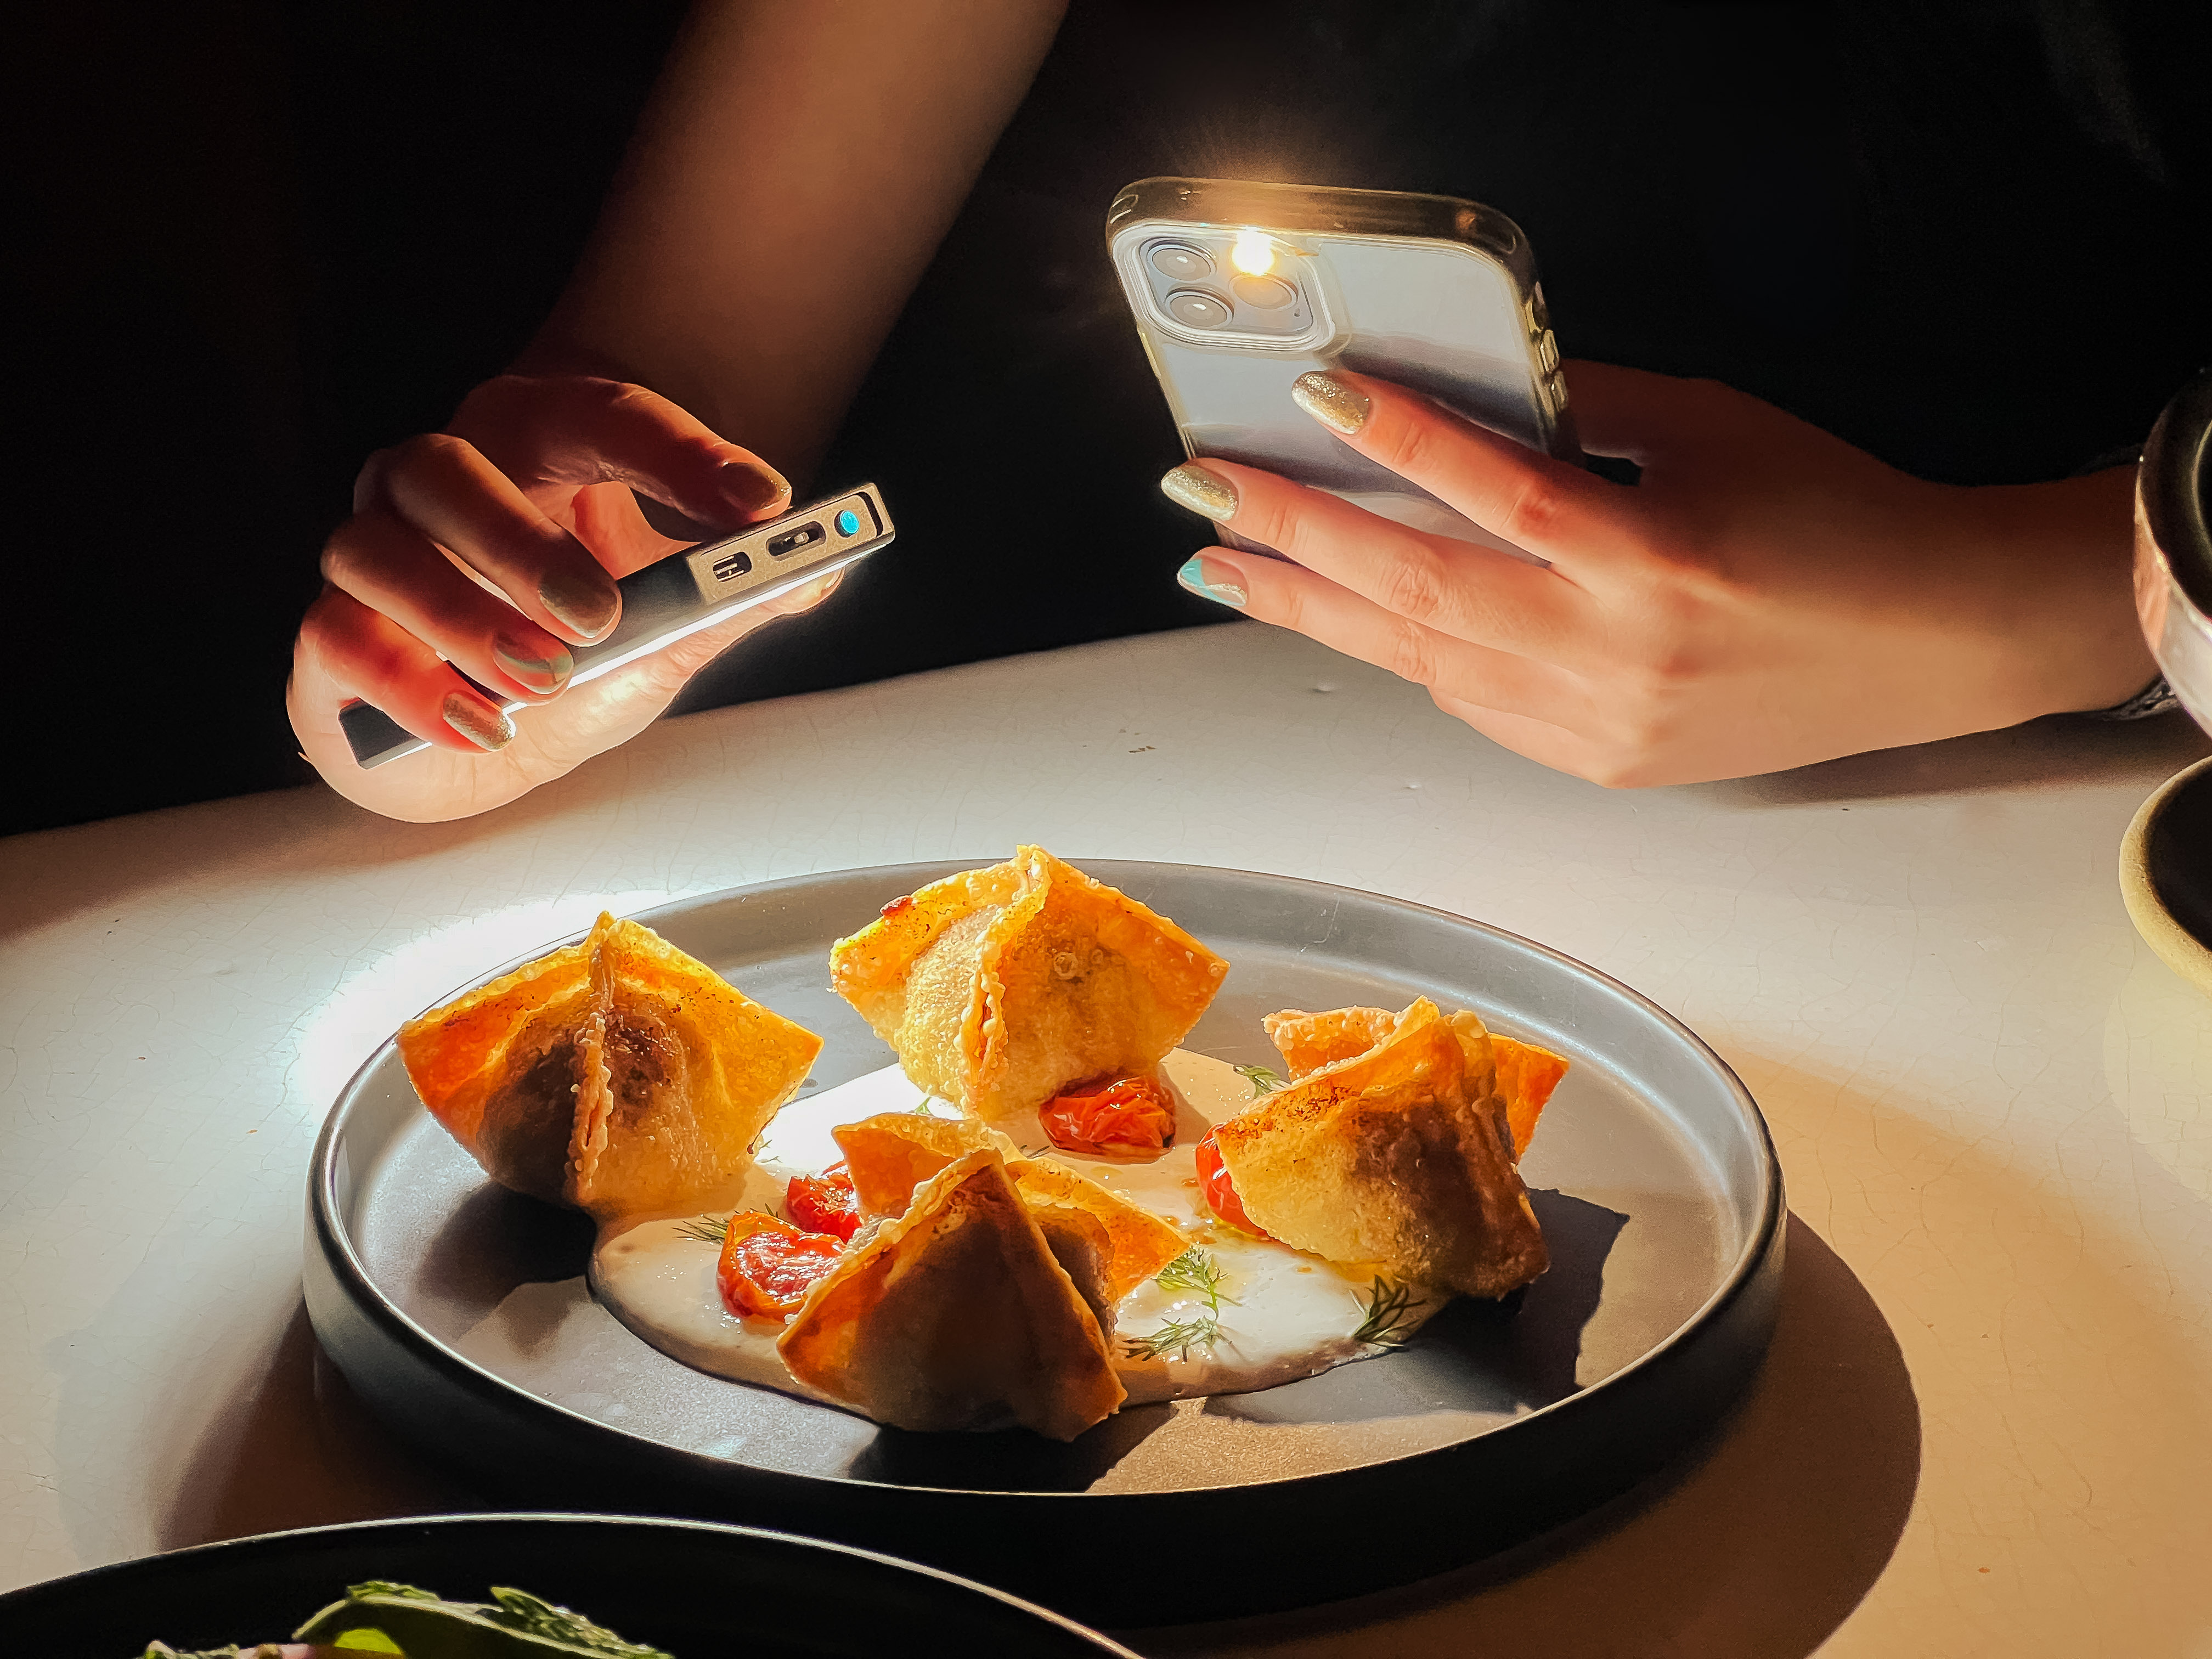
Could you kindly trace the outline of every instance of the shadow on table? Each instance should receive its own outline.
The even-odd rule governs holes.
[[[1802,1659],[1822,1644],[1881,1574],[1903,1532],[1918,1483],[1921,1443],[1918,1405],[1898,1344],[1863,1285],[1808,1226],[1790,1216],[1779,1324],[1770,1353],[1745,1402],[1692,1461],[1597,1513],[1508,1556],[1404,1588],[1297,1613],[1135,1633],[1130,1644],[1159,1659],[1272,1648],[1344,1656],[1434,1652],[1587,1656],[1681,1652],[1708,1659]]]
[[[2212,753],[2212,742],[2185,714],[2175,713],[2142,721],[2108,723],[2060,715],[2006,729],[1848,757],[1779,773],[1684,787],[1732,806],[1746,807],[1964,793],[1996,787],[2082,784],[2139,776],[2155,769],[2162,777]]]
[[[160,1547],[169,1549],[276,1530],[400,1516],[484,1509],[487,1505],[435,1468],[370,1414],[320,1349],[301,1304],[286,1326],[259,1387],[205,1436],[180,1474],[167,1512],[155,1522]]]

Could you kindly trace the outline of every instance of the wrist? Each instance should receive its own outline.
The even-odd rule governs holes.
[[[2013,693],[2023,720],[2052,714],[2097,712],[2126,702],[2156,677],[2158,671],[2136,622],[2132,590],[2132,507],[2135,468],[2130,465],[2036,485],[1987,487],[1972,491],[1997,592],[2012,595],[1997,622],[2015,646]]]

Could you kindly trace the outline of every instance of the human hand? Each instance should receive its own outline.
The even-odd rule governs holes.
[[[2051,484],[1966,489],[1916,480],[1769,404],[1717,384],[1579,362],[1567,374],[1584,447],[1640,464],[1640,483],[1621,486],[1471,424],[1404,388],[1352,374],[1303,375],[1291,395],[1351,446],[1545,562],[1397,526],[1319,490],[1212,458],[1175,470],[1162,484],[1172,497],[1297,562],[1213,546],[1183,568],[1185,586],[1424,684],[1439,707],[1516,752],[1607,786],[1632,787],[1754,775],[1864,750],[2008,726],[2043,714],[2110,707],[2142,688],[2155,671],[2135,625],[2128,574],[2130,468]]]
[[[355,514],[327,542],[321,562],[328,586],[306,615],[296,641],[287,708],[306,757],[342,794],[391,817],[422,821],[464,817],[505,803],[633,736],[658,715],[699,667],[770,617],[810,608],[836,586],[835,576],[698,633],[581,687],[564,689],[574,665],[568,647],[605,638],[620,617],[615,580],[716,531],[773,516],[789,507],[789,484],[763,461],[720,438],[677,405],[640,386],[586,375],[507,376],[483,384],[465,401],[446,433],[420,436],[370,458],[356,483]],[[337,720],[340,706],[359,696],[434,747],[373,770],[357,766]],[[689,540],[660,533],[646,520],[634,490],[702,526]],[[532,704],[510,717],[469,687],[457,668],[490,690]]]

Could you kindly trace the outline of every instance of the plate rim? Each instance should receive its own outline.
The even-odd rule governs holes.
[[[1757,1219],[1717,1286],[1673,1329],[1608,1376],[1462,1440],[1381,1457],[1356,1466],[1359,1473],[1382,1471],[1583,1407],[1619,1384],[1625,1388],[1715,1320],[1755,1281],[1772,1251],[1787,1213],[1784,1174],[1764,1113],[1734,1068],[1680,1018],[1626,983],[1551,946],[1496,926],[1419,902],[1304,878],[1224,866],[1126,859],[1063,859],[1079,869],[1109,864],[1212,877],[1229,876],[1377,902],[1505,940],[1596,982],[1658,1020],[1717,1073],[1753,1133],[1758,1152]],[[528,1390],[458,1352],[381,1293],[338,1218],[333,1150],[342,1124],[368,1075],[397,1048],[397,1027],[350,1074],[327,1111],[310,1158],[308,1231],[353,1302],[446,1365],[461,1368],[494,1391],[527,1407],[555,1414],[585,1431],[635,1443],[658,1456],[675,1455],[708,1468],[739,1468],[754,1476],[846,1489],[901,1493],[934,1492],[978,1501],[1128,1500],[1168,1496],[1192,1498],[1289,1487],[1353,1472],[1330,1469],[1266,1480],[1174,1488],[1172,1494],[923,1486],[858,1477],[765,1468],[674,1445],[592,1417]],[[881,876],[894,883],[931,879],[977,866],[954,858],[819,871],[730,887],[668,901],[626,918],[652,927],[656,917],[843,878]],[[518,955],[425,1005],[424,1012],[588,935],[588,926]]]
[[[934,1565],[860,1546],[771,1528],[697,1517],[586,1510],[527,1510],[443,1512],[418,1516],[395,1516],[288,1528],[210,1540],[98,1565],[0,1591],[0,1618],[43,1595],[57,1595],[71,1587],[96,1590],[103,1581],[121,1577],[158,1564],[180,1564],[216,1554],[302,1540],[391,1530],[515,1523],[618,1525],[653,1530],[676,1528],[830,1553],[940,1582],[954,1589],[983,1595],[1097,1644],[1103,1652],[1131,1659],[1142,1657],[1104,1633],[1016,1593]]]

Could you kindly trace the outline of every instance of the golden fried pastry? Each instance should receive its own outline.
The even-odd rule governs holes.
[[[1471,1077],[1486,1064],[1494,1069],[1497,1092],[1505,1103],[1512,1133],[1516,1162],[1524,1154],[1543,1108],[1571,1063],[1551,1051],[1487,1031],[1474,1014],[1464,1012],[1448,1017],[1468,1055]],[[1293,1081],[1318,1068],[1363,1053],[1395,1029],[1400,1016],[1379,1008],[1354,1007],[1316,1013],[1285,1011],[1264,1018],[1262,1025],[1283,1056]],[[1480,1054],[1486,1042],[1488,1059]]]
[[[1050,1158],[1022,1158],[1013,1142],[1002,1133],[972,1121],[935,1119],[912,1113],[888,1113],[833,1129],[863,1212],[872,1215],[905,1214],[916,1188],[965,1153],[992,1148],[1001,1155],[1018,1190],[1033,1209],[1066,1208],[1088,1214],[1102,1227],[1109,1246],[1106,1282],[1114,1303],[1186,1250],[1190,1241],[1177,1227],[1075,1170]]]
[[[831,1131],[842,1152],[860,1211],[867,1216],[897,1216],[905,1213],[916,1188],[965,1153],[994,1148],[1008,1160],[1020,1157],[1019,1146],[1007,1136],[972,1120],[952,1120],[906,1112],[879,1114],[855,1123],[836,1127]]]
[[[905,1073],[916,1085],[978,1116],[994,1120],[1040,1106],[1072,1085],[1116,1073],[1148,1072],[1190,1030],[1219,986],[1228,964],[1173,923],[1035,847],[1022,847],[1010,862],[945,878],[886,907],[879,920],[833,947],[831,984],[895,1048]]]
[[[1486,1032],[1471,1015],[1448,1022],[1431,1001],[1420,998],[1401,1014],[1376,1020],[1321,1018],[1322,1025],[1291,1028],[1292,1048],[1303,1058],[1333,1050],[1330,1032],[1376,1031],[1373,1046],[1315,1067],[1216,1129],[1217,1145],[1247,1216],[1282,1242],[1340,1263],[1372,1263],[1389,1278],[1494,1298],[1541,1274],[1548,1255],[1516,1169],[1505,1105],[1497,1096]]]
[[[821,1047],[820,1038],[744,996],[712,971],[642,927],[603,915],[589,936],[401,1026],[398,1046],[423,1103],[495,1181],[520,1192],[586,1210],[599,1218],[684,1209],[711,1201],[748,1168],[751,1142],[776,1110],[796,1093]]]
[[[962,1155],[918,1190],[904,1216],[884,1223],[815,1285],[776,1345],[795,1378],[884,1425],[919,1431],[987,1429],[1017,1422],[1053,1439],[1070,1440],[1118,1408],[1126,1394],[1115,1372],[1108,1339],[1091,1301],[1060,1261],[993,1147]],[[1051,1218],[1065,1249],[1097,1250],[1097,1224],[1081,1215]]]
[[[1189,1248],[1190,1239],[1173,1224],[1054,1159],[1038,1158],[1010,1161],[1008,1168],[1025,1200],[1036,1210],[1066,1206],[1088,1214],[1102,1226],[1110,1245],[1108,1287],[1115,1304]]]

